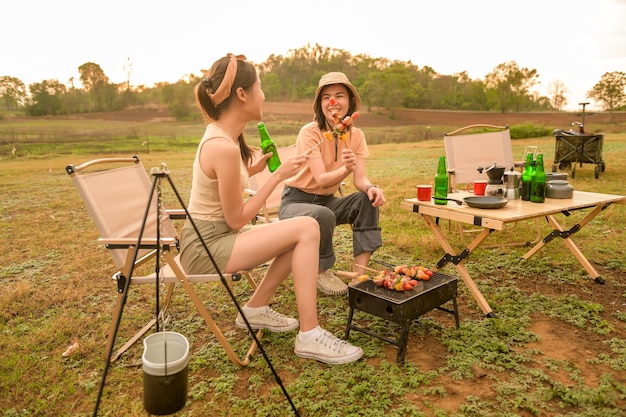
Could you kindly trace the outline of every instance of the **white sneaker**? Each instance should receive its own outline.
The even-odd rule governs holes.
[[[299,334],[296,338],[294,351],[297,356],[304,358],[316,359],[318,361],[330,364],[344,364],[356,361],[364,355],[362,349],[336,337],[334,335],[318,326],[318,335],[311,341],[307,343],[300,341]]]
[[[326,270],[318,275],[318,289],[324,293],[330,295],[339,295],[344,294],[348,292],[348,288],[347,284],[333,274],[330,270]]]
[[[290,318],[273,310],[268,306],[266,306],[252,317],[249,313],[246,313],[246,317],[252,329],[256,330],[261,329],[267,329],[273,332],[285,332],[293,330],[299,327],[298,319]],[[244,329],[247,329],[246,324],[240,312],[235,319],[237,327]]]

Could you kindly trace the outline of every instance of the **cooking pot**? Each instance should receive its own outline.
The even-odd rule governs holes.
[[[573,198],[574,187],[565,180],[552,180],[547,182],[546,187],[546,198],[563,199],[568,199]]]
[[[546,181],[559,180],[567,180],[568,178],[568,173],[564,172],[546,172]]]

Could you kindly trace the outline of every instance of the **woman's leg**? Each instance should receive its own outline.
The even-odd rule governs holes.
[[[368,199],[366,194],[361,192],[357,192],[346,196],[333,199],[328,202],[328,207],[335,213],[337,224],[351,224],[353,235],[353,246],[354,264],[359,265],[367,266],[372,253],[382,245],[382,234],[379,225],[379,211],[378,207],[373,207]],[[363,268],[353,267],[353,271],[363,273]]]
[[[309,217],[299,217],[254,228],[239,235],[236,241],[225,271],[232,272],[239,270],[252,268],[274,258],[263,279],[247,304],[250,307],[259,307],[268,305],[271,297],[290,272],[293,274],[295,293],[301,330],[306,331],[318,326],[317,313],[317,265],[314,260],[318,257],[319,239],[319,228],[315,220]]]
[[[365,273],[365,268],[363,268],[368,266],[369,262],[372,252],[370,252],[366,251],[354,257],[353,272],[357,272],[360,276],[361,275]]]
[[[317,262],[315,262],[319,247],[319,228],[315,219],[305,216],[282,221],[241,233],[238,237],[226,269],[230,271],[247,268],[275,257],[265,276],[246,307],[262,307],[267,305],[272,294],[291,270],[294,278],[294,288],[300,321],[300,331],[296,337],[294,351],[297,356],[314,359],[331,364],[342,364],[355,361],[363,356],[363,350],[337,337],[320,327],[317,318]],[[281,323],[279,327],[288,327]]]
[[[333,236],[336,223],[335,214],[328,208],[322,205],[307,203],[290,203],[287,201],[281,204],[279,215],[280,220],[285,219],[305,216],[314,218],[318,222],[320,233],[319,258],[319,271],[324,271],[330,269],[336,260],[333,244]]]

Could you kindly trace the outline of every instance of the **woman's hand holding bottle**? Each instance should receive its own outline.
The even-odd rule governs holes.
[[[268,153],[266,154],[260,154],[259,158],[254,160],[250,166],[249,171],[250,176],[254,175],[264,170],[267,165],[267,160],[274,154],[272,153]]]

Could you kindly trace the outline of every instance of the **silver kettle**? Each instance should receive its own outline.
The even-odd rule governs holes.
[[[503,187],[504,185],[503,193],[503,197],[510,200],[518,199],[520,198],[521,180],[521,173],[513,170],[512,168],[503,174]]]

